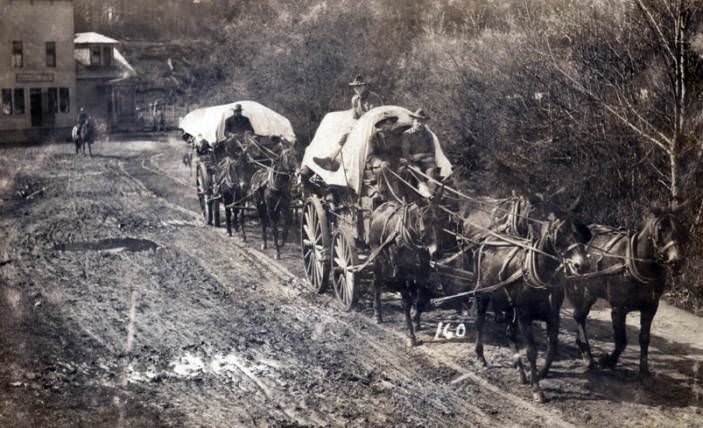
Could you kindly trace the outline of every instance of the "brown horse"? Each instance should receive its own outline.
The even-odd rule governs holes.
[[[658,308],[658,302],[665,288],[666,267],[678,268],[681,260],[679,225],[675,217],[670,212],[654,210],[646,219],[641,230],[636,233],[629,233],[598,225],[590,226],[594,236],[588,246],[588,254],[592,262],[587,273],[581,278],[569,282],[566,289],[567,297],[575,307],[573,315],[578,325],[576,342],[583,358],[590,369],[595,367],[586,332],[586,320],[591,307],[598,298],[606,299],[612,307],[611,315],[614,332],[615,348],[611,354],[603,356],[599,362],[602,367],[614,368],[627,343],[626,332],[626,314],[632,311],[640,311],[640,361],[639,370],[641,376],[649,376],[648,353],[651,324]]]
[[[527,381],[519,354],[516,332],[518,327],[526,341],[527,353],[531,373],[530,380],[533,390],[533,399],[542,402],[545,398],[539,387],[539,378],[546,376],[556,353],[558,343],[559,313],[564,297],[563,287],[557,282],[556,273],[568,269],[573,273],[578,272],[585,262],[584,243],[590,239],[588,228],[575,224],[568,215],[565,220],[554,220],[542,223],[536,238],[525,239],[492,237],[483,242],[475,256],[474,263],[477,317],[476,322],[477,336],[475,351],[483,366],[487,365],[483,351],[483,330],[487,308],[490,302],[496,311],[503,311],[512,315],[508,321],[507,333],[515,352],[515,363],[523,384]],[[547,323],[548,348],[544,367],[538,375],[536,364],[537,351],[532,326],[533,320],[541,320]]]
[[[297,159],[293,148],[287,148],[282,150],[280,154],[274,161],[271,167],[258,170],[251,179],[251,188],[256,204],[262,231],[262,250],[267,248],[267,227],[270,227],[273,235],[273,241],[276,252],[276,259],[280,259],[280,248],[285,244],[292,220],[291,195],[291,189],[297,165]],[[279,225],[282,215],[284,217],[283,236],[279,242]],[[242,232],[244,227],[242,222]]]
[[[401,293],[407,328],[409,344],[414,347],[417,343],[410,313],[413,303],[417,306],[425,291],[429,286],[431,251],[437,247],[441,225],[438,207],[435,202],[440,197],[433,197],[430,203],[413,202],[409,204],[404,202],[386,202],[373,211],[371,221],[369,235],[369,245],[377,255],[373,261],[374,277],[374,312],[377,323],[382,323],[382,312],[380,296],[382,287]]]

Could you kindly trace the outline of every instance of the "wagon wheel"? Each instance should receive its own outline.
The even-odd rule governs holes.
[[[304,265],[307,278],[311,285],[312,290],[321,293],[326,289],[329,276],[329,265],[328,260],[330,252],[330,238],[326,213],[319,199],[315,196],[310,196],[306,202],[304,208],[303,219],[301,223],[301,243]]]
[[[354,240],[348,233],[338,229],[333,237],[331,268],[333,276],[333,284],[337,298],[341,304],[344,311],[348,311],[352,309],[358,301],[359,291],[359,273],[350,269],[358,264],[357,251]]]
[[[197,193],[202,214],[205,222],[208,220],[206,192],[205,185],[206,181],[204,176],[205,172],[203,170],[202,164],[198,164],[196,176],[196,185]]]

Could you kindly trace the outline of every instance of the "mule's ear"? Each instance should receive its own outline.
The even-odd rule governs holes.
[[[580,237],[579,241],[583,243],[587,243],[591,240],[592,236],[591,230],[583,223],[573,223],[574,232]]]
[[[671,209],[673,205],[671,202],[667,208],[667,204],[660,202],[662,201],[654,201],[650,204],[649,211],[650,211],[652,215],[657,216],[663,215],[663,214]]]
[[[582,196],[580,193],[577,198],[570,204],[567,210],[570,213],[575,212],[579,205],[581,201]]]
[[[439,204],[443,196],[445,185],[443,182],[435,191],[431,196],[429,201],[433,204]]]
[[[681,202],[680,202],[673,200],[670,202],[669,207],[671,212],[675,214],[682,212],[684,208],[685,208],[691,203],[692,199],[693,198],[688,198]]]

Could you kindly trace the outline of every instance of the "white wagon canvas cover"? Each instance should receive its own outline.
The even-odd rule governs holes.
[[[222,105],[201,108],[191,111],[181,119],[179,126],[185,133],[195,136],[200,135],[211,144],[224,140],[225,121],[233,115],[232,108],[237,104],[242,106],[242,115],[248,118],[256,135],[265,136],[278,136],[295,143],[295,134],[289,120],[273,110],[257,102],[245,100]]]
[[[320,176],[326,184],[352,188],[358,195],[361,186],[363,173],[370,150],[370,143],[377,129],[375,125],[382,120],[393,117],[397,118],[395,126],[411,126],[413,121],[410,111],[402,107],[394,106],[381,106],[370,110],[357,120],[353,119],[353,110],[332,112],[326,115],[321,122],[312,141],[306,149],[302,163]],[[345,134],[349,134],[339,156],[340,166],[336,171],[325,170],[312,160],[316,157],[321,158],[332,156],[337,149],[339,141],[343,138]],[[433,137],[435,149],[435,158],[442,177],[448,177],[452,171],[452,166],[443,151],[435,134],[431,131]]]

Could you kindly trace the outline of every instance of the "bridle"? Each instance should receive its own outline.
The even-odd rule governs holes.
[[[286,185],[282,178],[289,177],[287,181],[290,185],[290,178],[295,172],[283,167],[289,167],[289,162],[288,157],[291,156],[289,149],[282,152],[270,167],[268,167],[268,186],[271,191],[280,191],[282,185]]]
[[[666,214],[661,216],[660,216],[650,222],[652,231],[647,238],[650,241],[655,252],[655,257],[657,261],[661,261],[665,260],[665,254],[667,250],[673,246],[678,245],[678,241],[675,238],[675,231],[672,235],[671,239],[663,245],[660,245],[660,226],[663,221],[667,220],[671,221],[672,229],[675,229],[673,225],[675,224],[672,214]],[[645,227],[642,233],[649,228]]]
[[[556,255],[560,262],[559,268],[563,269],[565,274],[569,274],[567,268],[571,271],[570,273],[574,275],[578,274],[578,273],[570,261],[570,256],[575,250],[580,249],[585,253],[585,244],[577,241],[570,243],[565,249],[560,250],[558,245],[559,235],[560,231],[568,221],[558,219],[550,222],[547,227],[547,232],[545,235],[544,240],[550,245],[552,252]]]

